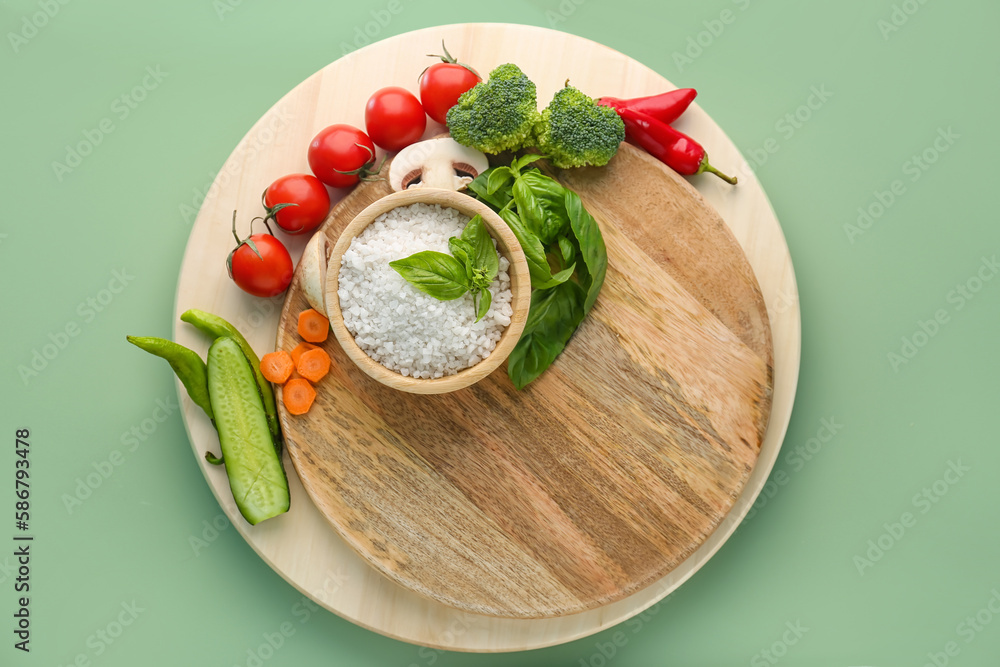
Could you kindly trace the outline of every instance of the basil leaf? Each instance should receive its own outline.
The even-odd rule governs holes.
[[[448,241],[449,245],[449,249],[454,257],[464,264],[468,262],[466,261],[473,256],[474,250],[469,242],[459,237],[450,237]]]
[[[462,240],[468,243],[474,251],[468,255],[474,269],[480,269],[485,272],[487,285],[495,278],[499,270],[499,256],[490,234],[481,216],[477,214],[467,224],[462,233]]]
[[[566,269],[552,275],[552,278],[548,281],[537,284],[537,285],[533,283],[533,289],[549,289],[565,282],[572,276],[576,268],[576,262]]]
[[[587,294],[583,305],[585,313],[590,311],[602,287],[605,278],[607,267],[607,251],[600,229],[596,221],[585,209],[579,196],[574,192],[566,190],[564,201],[572,230],[578,242],[582,259],[587,269],[588,277]]]
[[[462,263],[465,268],[467,276],[471,284],[473,276],[473,267],[471,259],[475,252],[470,243],[458,237],[451,237],[449,240],[449,249],[452,255]]]
[[[565,188],[556,181],[534,169],[518,176],[513,185],[512,192],[519,214],[545,246],[551,243],[570,226],[565,206]]]
[[[520,177],[513,182],[512,192],[518,215],[535,236],[541,238],[540,230],[544,222],[544,212],[541,208],[541,204],[535,196],[529,185]]]
[[[488,288],[483,287],[479,290],[478,297],[478,302],[476,305],[476,309],[477,317],[476,322],[480,321],[489,311],[492,301],[492,294]]]
[[[558,238],[558,245],[564,264],[568,264],[573,260],[576,253],[576,248],[571,240],[564,236]]]
[[[536,290],[532,293],[531,306],[524,330],[521,337],[508,358],[508,374],[515,387],[520,390],[543,373],[563,350],[585,315],[583,305],[585,294],[575,282],[565,282],[551,289]]]
[[[508,225],[518,240],[526,257],[533,288],[552,280],[552,276],[544,248],[539,240],[524,224],[519,215],[508,207],[504,207],[497,212]]]
[[[465,266],[453,256],[435,251],[422,251],[403,259],[393,261],[388,264],[413,286],[427,294],[442,301],[457,299],[468,291],[470,283]]]
[[[527,165],[545,158],[545,156],[537,154],[527,154],[515,160],[510,169],[516,174],[520,172]]]
[[[488,193],[488,181],[494,171],[502,168],[494,167],[483,172],[478,177],[468,184],[467,188],[476,195],[477,198],[487,204],[495,210],[501,209],[511,201],[512,197],[510,189],[506,187],[493,193]],[[505,167],[502,169],[510,169]]]
[[[499,190],[505,187],[515,176],[515,172],[509,167],[497,167],[490,170],[487,179],[487,186],[486,191],[488,195],[493,195]]]

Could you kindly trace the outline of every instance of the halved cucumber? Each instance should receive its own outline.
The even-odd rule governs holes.
[[[251,365],[237,341],[230,337],[218,337],[209,348],[207,366],[209,395],[214,414],[227,474],[235,501],[242,515],[252,525],[287,511],[290,501],[287,479],[280,459],[276,451],[261,397]]]
[[[192,325],[213,339],[224,336],[232,337],[239,345],[246,356],[250,361],[262,398],[270,430],[278,446],[279,455],[282,436],[278,418],[275,397],[270,383],[264,378],[259,369],[260,360],[248,342],[235,326],[226,320],[216,315],[196,309],[189,309],[180,316],[181,320]]]

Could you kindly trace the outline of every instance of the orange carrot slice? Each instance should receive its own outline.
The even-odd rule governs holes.
[[[313,343],[324,342],[327,338],[330,326],[327,318],[314,309],[308,309],[301,312],[299,316],[297,329],[300,336],[306,341]]]
[[[288,411],[294,415],[301,415],[307,413],[316,398],[316,393],[312,386],[307,380],[300,378],[295,378],[287,381],[283,387],[282,392],[283,403]]]
[[[303,353],[313,349],[317,349],[317,346],[306,342],[301,342],[291,351],[290,356],[294,365],[298,364],[299,359]]]
[[[304,378],[314,383],[318,382],[328,373],[331,362],[329,355],[321,348],[316,348],[302,353],[296,365],[297,372]]]
[[[269,381],[278,384],[282,384],[287,381],[295,368],[295,364],[287,351],[280,350],[266,354],[261,358],[260,367],[261,374]]]

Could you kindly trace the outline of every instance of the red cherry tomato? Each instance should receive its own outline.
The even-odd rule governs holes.
[[[426,115],[420,102],[413,94],[402,88],[393,86],[380,89],[373,94],[366,105],[365,117],[366,129],[374,143],[386,150],[397,151],[419,140],[426,127]]]
[[[325,220],[331,205],[329,194],[320,180],[313,175],[303,174],[290,174],[277,179],[264,191],[263,202],[268,216],[275,220],[278,226],[290,234],[300,234],[312,232]],[[274,209],[282,204],[295,204],[281,208],[275,212]]]
[[[227,269],[230,277],[242,289],[253,296],[264,297],[275,296],[285,291],[290,284],[293,274],[293,266],[289,253],[280,240],[270,234],[254,234],[240,241],[236,233],[236,211],[234,211],[232,231],[238,243],[227,259]]]
[[[457,103],[459,97],[481,81],[480,77],[468,68],[461,64],[448,62],[441,62],[430,66],[422,75],[420,79],[420,98],[424,109],[429,117],[439,123],[445,124],[448,110]]]
[[[333,187],[350,187],[356,184],[360,179],[378,171],[370,171],[375,162],[375,147],[368,135],[359,129],[348,124],[334,124],[319,132],[309,145],[308,160],[311,169],[320,181]]]

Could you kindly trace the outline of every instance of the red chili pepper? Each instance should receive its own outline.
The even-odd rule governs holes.
[[[644,149],[679,173],[685,175],[696,175],[705,172],[713,173],[730,184],[737,184],[737,179],[724,174],[710,165],[705,149],[693,139],[662,122],[646,114],[627,108],[615,109],[624,122],[627,136],[633,139]]]
[[[603,97],[597,100],[598,104],[617,109],[626,108],[646,114],[664,123],[671,124],[685,111],[697,95],[697,90],[690,88],[683,88],[656,95],[629,99],[623,99],[612,97]]]

